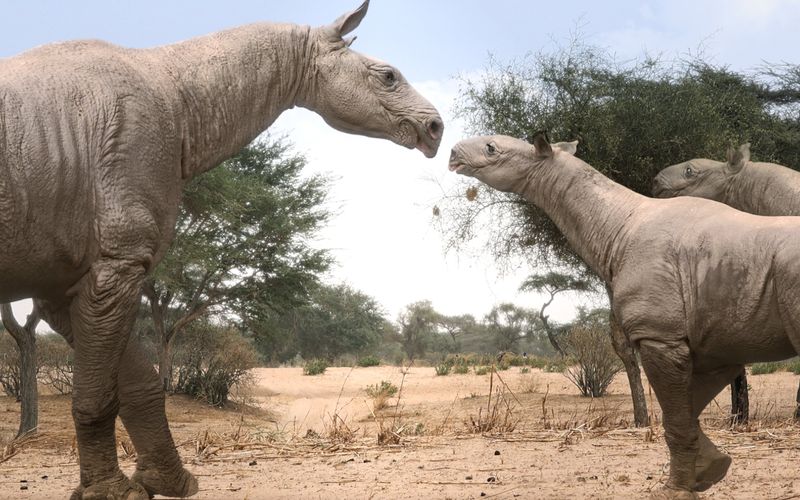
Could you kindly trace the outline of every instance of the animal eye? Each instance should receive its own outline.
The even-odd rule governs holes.
[[[692,168],[688,166],[687,166],[684,172],[685,177],[690,177],[694,175],[694,172]]]
[[[394,84],[396,81],[396,76],[395,72],[391,70],[388,70],[384,72],[384,77],[385,81],[389,84]]]
[[[488,154],[492,155],[496,153],[497,151],[496,147],[491,143],[490,143],[486,145],[486,150]]]

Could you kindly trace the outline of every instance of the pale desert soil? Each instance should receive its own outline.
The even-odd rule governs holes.
[[[263,410],[215,409],[181,397],[169,397],[167,407],[175,438],[188,468],[200,477],[202,499],[333,498],[644,498],[664,481],[667,452],[659,424],[647,429],[630,428],[631,410],[624,377],[617,377],[609,397],[595,400],[580,397],[563,375],[538,372],[520,375],[518,367],[499,373],[514,395],[506,392],[512,414],[503,409],[499,415],[517,423],[513,431],[480,435],[469,432],[468,422],[487,412],[489,376],[463,375],[435,376],[432,368],[412,367],[404,377],[398,367],[331,368],[322,376],[304,377],[299,368],[256,369],[257,385],[250,392],[251,400]],[[800,498],[800,428],[790,423],[798,377],[785,373],[749,377],[755,422],[746,429],[729,430],[723,423],[729,395],[723,392],[702,417],[711,438],[735,458],[728,478],[701,496],[705,498]],[[0,498],[42,499],[66,498],[79,478],[68,398],[48,395],[42,399],[40,435],[18,447],[18,453],[0,464]],[[383,380],[403,386],[400,408],[392,406],[373,416],[363,387]],[[18,405],[10,398],[0,398],[0,453],[17,427]],[[377,438],[380,424],[387,430],[392,424],[403,429],[399,445],[379,445]],[[134,468],[125,433],[120,431],[120,462],[127,473]],[[333,430],[353,432],[353,440],[345,443],[331,438]],[[657,402],[651,396],[650,405],[655,419],[659,418]]]

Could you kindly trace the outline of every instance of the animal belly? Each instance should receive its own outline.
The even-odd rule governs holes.
[[[706,363],[702,360],[706,360],[711,364],[746,364],[750,363],[780,360],[794,356],[797,352],[783,328],[769,322],[758,326],[752,326],[747,329],[738,329],[725,335],[707,336],[706,341],[694,351],[695,357],[702,365]]]

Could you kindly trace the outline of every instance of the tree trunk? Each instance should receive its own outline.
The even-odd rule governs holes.
[[[14,316],[10,304],[5,303],[0,305],[0,317],[5,328],[14,339],[18,347],[20,354],[20,401],[21,407],[20,424],[17,436],[21,436],[25,434],[36,430],[38,426],[38,393],[37,378],[38,366],[35,329],[40,320],[39,313],[35,305],[24,326],[19,325]]]
[[[20,345],[20,372],[21,380],[20,395],[21,409],[20,424],[17,436],[21,436],[29,432],[37,430],[38,424],[38,398],[37,375],[38,368],[36,343],[35,334],[31,334],[27,341]]]
[[[649,425],[649,418],[646,399],[643,388],[640,369],[633,346],[628,338],[624,333],[612,312],[610,316],[611,337],[613,347],[622,362],[628,378],[632,398],[634,417],[634,423],[636,427],[643,427]]]
[[[159,354],[159,375],[162,381],[162,386],[165,392],[169,393],[173,390],[172,383],[172,348],[171,341],[162,337],[161,340]]]
[[[743,369],[741,374],[735,379],[731,385],[731,419],[732,423],[747,423],[749,419],[749,400],[748,385],[746,377],[746,369]]]

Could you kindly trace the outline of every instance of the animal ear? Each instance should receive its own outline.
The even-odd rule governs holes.
[[[737,149],[731,148],[728,150],[727,161],[725,168],[726,172],[730,174],[736,174],[741,170],[750,159],[750,143],[745,143]]]
[[[351,36],[353,37],[348,37],[344,39],[344,42],[346,47],[350,47],[357,38],[357,36]]]
[[[558,149],[574,156],[577,150],[578,141],[565,142],[561,142],[550,145],[554,149]]]
[[[547,138],[546,132],[537,132],[533,138],[532,142],[534,146],[536,156],[543,157],[549,157],[553,155],[553,151],[549,142]]]
[[[330,26],[334,34],[342,38],[357,28],[365,16],[367,12],[369,4],[369,0],[365,0],[357,9],[341,16]],[[353,43],[351,39],[349,43]]]

